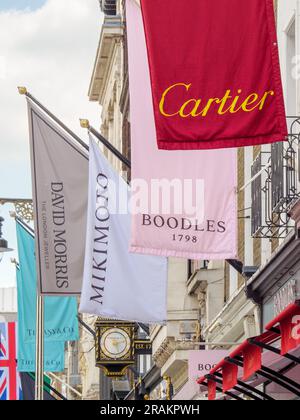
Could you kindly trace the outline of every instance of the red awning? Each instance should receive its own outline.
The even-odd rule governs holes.
[[[243,366],[243,381],[247,381],[262,369],[263,345],[271,346],[276,343],[281,339],[281,352],[282,356],[296,349],[300,344],[300,305],[298,301],[294,304],[289,306],[286,310],[270,323],[266,327],[267,331],[263,334],[252,339],[247,340],[230,354],[228,360],[233,359],[239,362],[238,364],[231,363],[224,358],[215,368],[211,370],[210,375],[214,376],[218,372],[222,374],[223,382],[223,392],[225,393],[236,387],[238,383],[239,371],[239,364]],[[209,375],[209,380],[205,377],[199,379],[197,384],[202,384],[208,381],[209,391],[209,400],[216,399],[215,387],[212,387],[212,381]],[[254,340],[256,343],[252,344]],[[259,342],[262,346],[260,347]],[[278,353],[280,352],[276,349]]]
[[[217,386],[216,382],[209,380],[208,383],[208,400],[211,401],[216,399],[217,390]]]
[[[238,348],[233,352],[230,355],[231,358],[235,358],[239,356],[243,358],[244,367],[244,371],[243,380],[247,381],[251,377],[259,370],[261,369],[262,363],[262,354],[263,350],[256,346],[249,344],[248,340],[247,341]]]
[[[209,373],[212,375],[219,371],[222,373],[223,379],[223,391],[224,393],[235,387],[237,385],[238,377],[238,367],[235,366],[229,363],[223,359],[219,364],[215,366],[215,368]]]

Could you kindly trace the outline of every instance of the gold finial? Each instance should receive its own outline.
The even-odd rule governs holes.
[[[18,87],[18,91],[20,95],[26,95],[27,93],[27,88],[25,87]]]
[[[85,119],[80,119],[80,124],[82,128],[90,129],[88,128],[90,128],[89,120]]]
[[[17,260],[15,258],[11,258],[11,263],[17,266],[18,264]]]

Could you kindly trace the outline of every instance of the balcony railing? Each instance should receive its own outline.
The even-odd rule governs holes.
[[[261,175],[260,177],[255,178],[252,185],[252,234],[255,234],[260,228],[262,224],[262,214],[261,183]],[[261,158],[261,154],[259,154],[253,164],[251,170],[252,179],[261,171],[262,165]]]
[[[261,174],[252,181],[252,233],[253,237],[262,238],[284,238],[293,227],[288,216],[288,211],[292,203],[300,197],[299,183],[300,165],[299,143],[300,137],[300,117],[288,117],[289,132],[288,141],[274,144],[271,147],[271,152],[262,152],[253,163],[252,168],[252,177],[260,173]],[[261,170],[265,167],[264,171]]]
[[[108,16],[116,16],[117,14],[117,0],[99,0],[100,5],[101,9],[107,17]]]

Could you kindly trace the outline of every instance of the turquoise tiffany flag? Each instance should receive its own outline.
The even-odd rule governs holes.
[[[18,372],[35,372],[35,343],[25,343],[24,336],[24,324],[25,314],[34,309],[24,304],[23,294],[24,286],[20,270],[18,266],[16,270],[18,305],[18,323],[17,327],[18,331],[18,340],[17,363]],[[56,341],[57,342],[45,342],[44,355],[44,371],[49,372],[62,372],[64,369],[64,351],[65,343]]]
[[[37,281],[35,255],[35,242],[34,235],[26,225],[17,220],[16,228],[17,228],[18,251],[19,255],[20,271],[22,282],[22,293],[20,297],[24,308],[24,316],[22,328],[23,336],[25,343],[35,343],[36,315]],[[66,341],[75,341],[79,339],[78,317],[77,319],[78,310],[76,298],[70,297],[45,297],[45,342]]]

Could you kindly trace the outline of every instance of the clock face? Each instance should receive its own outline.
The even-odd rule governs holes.
[[[113,328],[106,331],[102,336],[100,342],[101,349],[104,354],[108,357],[115,360],[119,359],[125,356],[128,352],[130,350],[131,344],[130,336],[124,330],[117,328]]]

